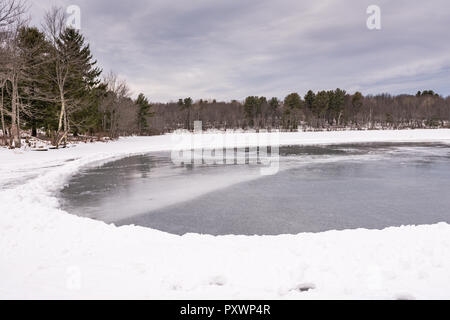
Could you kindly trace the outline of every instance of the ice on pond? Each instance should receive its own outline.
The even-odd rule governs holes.
[[[177,234],[196,233],[219,235],[230,234],[261,235],[292,234],[340,229],[368,228],[377,229],[393,226],[450,222],[450,199],[447,194],[450,189],[450,149],[448,145],[430,144],[379,144],[365,144],[322,146],[288,146],[280,148],[280,170],[276,175],[261,176],[258,165],[174,165],[168,153],[156,153],[126,158],[96,167],[85,168],[71,180],[61,194],[62,205],[68,212],[119,225],[135,224]]]

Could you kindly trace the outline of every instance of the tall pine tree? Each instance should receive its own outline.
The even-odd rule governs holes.
[[[149,134],[148,117],[153,115],[150,111],[151,110],[151,106],[148,100],[145,96],[145,95],[141,93],[138,97],[136,101],[136,105],[139,107],[138,114],[138,127],[140,135],[142,135]]]

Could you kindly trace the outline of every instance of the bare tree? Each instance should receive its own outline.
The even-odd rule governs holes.
[[[105,77],[104,82],[107,86],[107,97],[103,101],[100,107],[100,111],[102,112],[102,125],[104,132],[109,131],[111,137],[115,138],[119,135],[120,120],[125,117],[129,118],[133,116],[126,114],[127,106],[130,106],[129,102],[131,93],[126,81],[120,80],[116,74],[111,72]]]
[[[86,105],[86,94],[82,91],[93,87],[98,83],[96,78],[100,75],[101,70],[93,67],[97,61],[91,61],[92,57],[90,53],[89,46],[84,44],[84,38],[79,32],[71,28],[66,25],[67,17],[63,9],[58,7],[54,7],[45,14],[43,28],[50,46],[50,68],[45,68],[44,77],[48,82],[53,84],[55,89],[49,91],[46,98],[60,105],[58,126],[54,141],[55,146],[58,147],[62,142],[66,143],[70,131],[71,117],[75,112],[83,109]]]
[[[8,76],[7,68],[8,64],[9,56],[8,57],[9,52],[6,49],[6,32],[0,28],[0,55],[3,59],[0,59],[0,85],[1,93],[0,108],[0,112],[2,136],[3,144],[6,144],[7,137],[6,132],[6,127],[4,115],[5,111],[4,110],[4,88],[6,84]]]
[[[26,11],[27,9],[26,1],[22,0],[0,0],[0,28],[2,28],[15,23]]]
[[[4,88],[6,84],[8,74],[7,73],[7,60],[9,60],[8,53],[5,49],[5,35],[2,33],[0,33],[0,55],[3,59],[0,59],[0,88],[1,92],[0,109],[1,126],[2,134],[2,140],[4,145],[6,145],[7,141],[6,127],[4,115],[5,114],[4,107]]]
[[[1,91],[0,110],[1,125],[2,133],[2,143],[3,145],[7,145],[7,136],[5,120],[4,115],[4,90],[3,85],[4,84],[0,83],[1,87]]]
[[[0,85],[1,91],[0,112],[3,140],[6,144],[6,126],[4,116],[6,112],[4,104],[4,91],[8,82],[11,82],[12,93],[11,108],[12,110],[10,115],[12,119],[11,130],[15,146],[20,146],[20,134],[18,124],[19,119],[18,108],[18,99],[17,95],[18,91],[18,75],[20,71],[18,69],[18,60],[17,52],[14,50],[17,44],[17,37],[19,29],[23,22],[22,17],[26,10],[26,2],[23,0],[0,0],[0,53],[2,57],[0,60]]]
[[[55,146],[59,146],[63,140],[65,140],[69,131],[67,117],[67,112],[66,108],[67,102],[66,96],[67,94],[66,83],[67,83],[70,71],[70,59],[59,49],[60,41],[59,39],[61,34],[65,31],[66,25],[66,15],[62,9],[57,7],[54,7],[45,14],[43,28],[46,34],[47,38],[51,45],[51,54],[50,59],[54,66],[51,71],[46,74],[46,78],[55,84],[58,91],[56,95],[51,92],[46,92],[46,98],[60,103],[61,106],[59,114],[58,129],[54,141]],[[61,133],[64,128],[64,134]]]
[[[3,12],[2,16],[3,24],[1,28],[1,47],[3,58],[0,67],[0,83],[2,90],[2,95],[4,90],[10,88],[10,92],[8,92],[11,97],[11,112],[5,109],[3,98],[1,105],[1,110],[3,133],[5,136],[5,127],[4,114],[6,113],[11,117],[10,142],[11,147],[21,147],[20,122],[20,118],[21,102],[19,94],[19,82],[23,74],[25,66],[25,62],[19,48],[19,41],[20,30],[26,25],[26,21],[22,18],[25,8],[25,4],[21,1],[7,1],[7,7],[3,3],[0,8]]]

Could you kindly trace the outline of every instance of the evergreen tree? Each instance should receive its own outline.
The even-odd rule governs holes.
[[[301,109],[303,102],[299,94],[297,93],[291,93],[285,98],[284,105],[288,108],[292,110],[295,109]]]
[[[364,98],[361,92],[356,92],[352,97],[352,107],[353,121],[356,125],[357,123],[357,116],[361,109],[363,105],[363,98]]]
[[[272,111],[276,111],[279,107],[280,106],[280,102],[278,98],[274,97],[270,99],[269,104],[271,108]]]
[[[325,91],[319,91],[316,96],[313,104],[313,108],[315,111],[318,118],[323,118],[327,115],[329,108],[329,101],[330,101],[329,97],[329,93]]]
[[[304,98],[306,105],[306,106],[309,110],[313,111],[314,102],[315,98],[315,93],[311,90],[309,90],[305,96]]]
[[[193,99],[189,97],[182,100],[180,99],[182,103],[182,108],[187,111],[186,112],[185,128],[189,130],[191,130],[191,111],[193,104]]]
[[[98,102],[90,100],[97,96],[89,93],[98,86],[101,81],[97,78],[101,75],[101,70],[95,66],[97,61],[94,61],[89,47],[81,33],[77,30],[66,27],[65,19],[66,17],[63,9],[54,7],[45,16],[45,21],[44,26],[46,31],[47,39],[51,45],[49,51],[48,60],[49,68],[45,75],[47,82],[54,84],[53,90],[49,90],[45,93],[47,98],[55,101],[60,109],[58,119],[58,127],[54,139],[54,144],[58,147],[62,141],[66,141],[70,131],[86,131],[86,123],[95,123],[96,117],[101,117],[93,112],[85,112],[84,108],[93,109],[93,104]],[[83,114],[88,114],[94,118],[87,121],[82,117],[76,115],[80,113]]]
[[[183,104],[186,109],[190,109],[192,107],[193,103],[193,102],[192,98],[188,97],[189,98],[185,98],[183,102],[184,102]]]
[[[420,96],[438,96],[440,95],[436,93],[432,90],[424,90],[421,94]],[[418,95],[420,92],[419,90]]]
[[[20,89],[19,94],[26,106],[26,112],[23,113],[22,119],[26,129],[31,129],[32,136],[37,136],[37,128],[54,128],[56,124],[57,109],[54,103],[40,99],[39,92],[50,85],[44,81],[42,75],[47,66],[43,63],[48,55],[49,44],[46,40],[44,34],[35,27],[22,27],[19,32],[19,43],[18,47],[23,60],[23,69],[19,85]]]
[[[150,116],[152,116],[151,110],[151,106],[148,100],[145,96],[145,95],[141,93],[138,97],[136,101],[136,103],[139,108],[138,115],[138,123],[139,131],[141,135],[147,134],[149,133],[148,118]]]
[[[256,114],[256,112],[255,112],[259,105],[260,101],[258,97],[256,96],[250,96],[246,98],[244,104],[244,109],[245,115],[247,119],[252,120]]]
[[[261,112],[262,104],[267,103],[267,99],[264,97],[252,96],[248,96],[250,97],[247,97],[244,103],[244,112],[249,124],[249,126],[254,126],[255,124],[255,118],[261,114]]]
[[[67,83],[68,93],[68,118],[75,134],[82,132],[89,132],[96,128],[100,122],[100,114],[98,111],[101,97],[106,94],[106,88],[100,85],[100,78],[101,70],[96,65],[97,61],[93,60],[89,44],[86,43],[83,35],[78,31],[68,27],[60,37],[60,48],[73,60],[72,71]]]
[[[338,88],[333,92],[329,93],[330,105],[330,109],[332,113],[332,116],[338,125],[339,125],[340,119],[342,116],[344,106],[345,102],[346,91],[345,91]]]

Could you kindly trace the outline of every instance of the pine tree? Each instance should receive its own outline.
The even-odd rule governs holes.
[[[279,108],[280,104],[280,102],[278,98],[274,97],[270,99],[269,104],[271,108],[271,110],[274,112],[275,111]]]
[[[148,100],[145,96],[145,95],[141,93],[138,97],[136,101],[136,105],[137,104],[139,108],[138,115],[138,126],[140,134],[141,135],[148,134],[149,132],[148,120],[147,120],[149,116],[152,116],[151,110],[151,106]]]
[[[265,99],[267,98],[262,97],[261,98],[257,96],[251,96],[247,97],[244,103],[244,113],[249,125],[251,127],[255,125],[255,118],[261,113],[261,109],[262,103],[267,100]]]
[[[31,129],[32,136],[37,136],[37,128],[46,128],[49,126],[55,126],[55,121],[57,112],[54,103],[41,99],[39,95],[40,91],[45,90],[44,88],[50,85],[44,81],[42,75],[46,66],[44,63],[48,52],[49,44],[45,39],[45,35],[36,28],[26,27],[22,27],[19,33],[19,46],[20,52],[24,61],[24,66],[19,84],[20,89],[19,93],[26,107],[22,117],[26,128]]]
[[[357,116],[361,109],[363,105],[363,97],[362,93],[358,92],[357,92],[353,95],[352,100],[352,108],[353,120],[356,125],[357,123]]]
[[[84,36],[78,31],[68,27],[62,35],[61,33],[59,44],[65,56],[72,60],[71,66],[71,73],[67,80],[68,97],[67,121],[70,121],[69,125],[75,133],[91,131],[99,126],[100,116],[98,109],[100,99],[105,92],[105,88],[99,86],[100,82],[99,77],[102,71],[95,66],[97,62],[93,59],[89,45],[85,41]]]
[[[315,111],[318,118],[323,118],[327,115],[329,108],[329,104],[330,100],[329,95],[327,91],[319,91],[316,96],[313,104],[313,108]]]
[[[338,125],[340,124],[340,120],[342,116],[344,106],[345,102],[346,91],[345,91],[338,88],[330,95],[330,107],[334,119]]]
[[[79,31],[71,28],[66,28],[64,11],[60,8],[54,8],[46,14],[45,22],[47,38],[51,45],[49,65],[48,71],[45,75],[48,83],[55,83],[54,89],[45,92],[46,96],[51,99],[59,105],[58,127],[54,140],[54,144],[58,147],[62,141],[66,141],[72,125],[75,129],[75,132],[86,129],[85,125],[88,123],[95,123],[101,115],[94,113],[95,109],[93,105],[99,102],[92,98],[99,96],[91,94],[91,90],[98,87],[100,80],[97,78],[101,75],[101,70],[95,66],[97,62],[93,60],[89,45],[85,43],[85,39]],[[79,114],[89,115],[90,119],[86,119]]]
[[[311,90],[309,90],[305,96],[304,98],[306,105],[307,108],[311,111],[313,111],[314,102],[315,98],[315,93]]]
[[[292,110],[295,109],[301,109],[303,105],[303,102],[299,94],[297,93],[291,93],[285,98],[284,105],[288,108]]]

